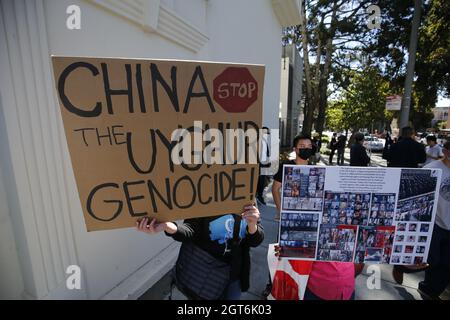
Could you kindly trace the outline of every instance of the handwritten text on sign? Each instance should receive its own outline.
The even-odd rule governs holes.
[[[209,63],[188,61],[148,60],[100,58],[52,57],[56,84],[66,136],[85,220],[88,231],[129,227],[133,226],[137,218],[144,216],[156,217],[160,222],[189,217],[198,217],[241,212],[243,205],[253,200],[257,179],[257,164],[224,161],[230,155],[220,153],[222,149],[217,147],[215,156],[223,157],[223,162],[178,165],[171,157],[179,142],[171,139],[173,131],[181,128],[195,132],[194,123],[202,123],[201,134],[213,130],[225,134],[226,129],[258,130],[261,126],[264,66]],[[214,143],[213,139],[203,142],[205,147]]]

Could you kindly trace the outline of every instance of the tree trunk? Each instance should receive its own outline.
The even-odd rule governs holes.
[[[327,104],[327,80],[321,79],[321,81],[319,91],[319,105],[318,116],[316,122],[316,131],[321,134],[323,134],[322,133],[324,129],[325,119]]]
[[[319,90],[319,110],[316,125],[316,131],[322,134],[324,127],[327,105],[327,90],[328,80],[330,72],[331,67],[332,57],[333,48],[332,41],[335,35],[336,29],[336,22],[337,18],[336,15],[338,6],[336,0],[333,5],[333,10],[331,18],[330,32],[329,32],[326,44],[326,53],[324,67],[321,74],[320,78],[318,92]]]
[[[309,60],[308,45],[308,40],[306,26],[306,11],[305,6],[302,6],[301,19],[300,29],[302,37],[302,44],[303,58],[305,79],[306,95],[306,104],[303,124],[302,133],[307,134],[311,132],[313,120],[313,115],[314,107],[312,95],[312,90],[311,73]]]

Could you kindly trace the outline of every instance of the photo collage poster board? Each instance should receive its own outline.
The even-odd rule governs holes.
[[[435,219],[441,174],[441,169],[417,169],[366,167],[337,167],[290,165],[285,165],[283,172],[279,236],[281,249],[281,257],[292,259],[341,262],[399,264],[406,265],[426,263]]]

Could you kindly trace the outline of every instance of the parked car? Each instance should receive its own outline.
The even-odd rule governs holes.
[[[450,139],[450,129],[440,129],[437,136],[437,143],[442,146],[445,142],[445,141]]]
[[[366,148],[366,149],[371,151],[374,152],[378,151],[379,152],[383,151],[384,146],[383,141],[376,137],[370,136],[366,136],[364,140],[364,145]]]

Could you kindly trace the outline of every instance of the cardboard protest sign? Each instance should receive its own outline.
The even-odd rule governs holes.
[[[285,165],[283,175],[280,232],[280,245],[282,249],[282,256],[292,259],[364,263],[417,264],[425,263],[428,255],[437,207],[441,174],[441,169],[420,169],[353,167],[332,167]]]
[[[261,127],[262,113],[264,67],[259,65],[242,65],[188,61],[69,57],[52,57],[57,92],[69,150],[80,199],[88,231],[132,227],[138,218],[144,216],[155,217],[159,221],[168,221],[191,217],[199,217],[242,212],[243,205],[252,202],[255,194],[258,174],[257,162],[237,161],[244,153],[246,160],[250,152],[248,138],[244,150],[232,145],[228,151],[223,146],[235,141],[226,134],[232,129],[257,130]]]

